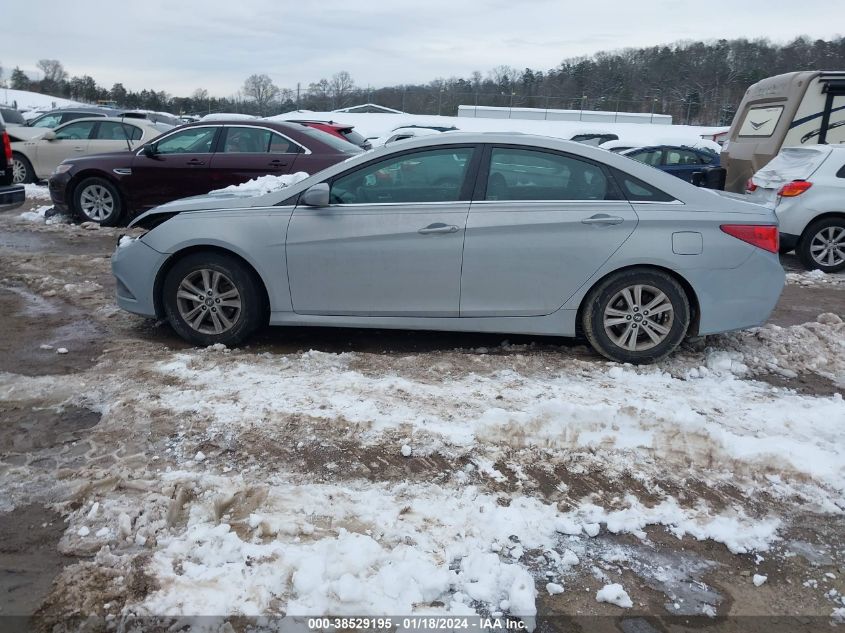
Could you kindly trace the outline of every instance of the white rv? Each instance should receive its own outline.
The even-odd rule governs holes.
[[[841,143],[845,142],[845,71],[800,71],[771,77],[757,82],[747,90],[734,118],[721,154],[721,164],[727,171],[725,190],[741,193],[745,191],[746,184],[753,174],[768,163],[784,147]]]

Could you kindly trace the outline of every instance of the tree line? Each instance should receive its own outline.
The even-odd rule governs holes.
[[[764,39],[743,39],[685,42],[642,48],[630,48],[563,60],[559,66],[548,70],[520,69],[502,65],[483,73],[477,70],[467,77],[438,78],[424,84],[412,84],[373,88],[358,86],[346,70],[305,85],[278,87],[267,74],[250,75],[235,96],[214,97],[200,87],[189,96],[174,96],[159,90],[130,91],[119,82],[106,89],[88,75],[70,77],[59,60],[41,59],[37,65],[44,78],[33,82],[18,67],[12,71],[8,86],[86,102],[111,101],[121,107],[171,111],[178,114],[203,114],[213,112],[236,112],[267,116],[299,109],[325,111],[370,102],[411,113],[456,115],[458,105],[547,108],[645,112],[672,114],[675,122],[705,125],[728,125],[747,87],[765,77],[791,71],[821,69],[828,70],[845,69],[845,36],[827,40],[799,37],[783,45]]]

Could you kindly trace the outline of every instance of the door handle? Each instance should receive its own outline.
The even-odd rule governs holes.
[[[288,163],[283,161],[278,160],[274,160],[269,163],[270,166],[277,167],[283,167],[288,165]]]
[[[588,218],[582,219],[580,223],[585,224],[608,225],[615,225],[624,222],[624,218],[617,216],[612,216],[605,214],[597,214]]]
[[[457,232],[460,228],[455,225],[447,225],[443,223],[434,223],[418,230],[418,234],[448,234]]]
[[[191,166],[201,166],[205,165],[205,161],[201,161],[197,159],[193,159],[189,161],[187,161],[186,165]]]
[[[74,151],[78,152],[82,152],[86,150],[85,149],[84,147],[76,147],[75,146]]]

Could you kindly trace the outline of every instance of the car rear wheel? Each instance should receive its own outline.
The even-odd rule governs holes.
[[[585,306],[582,312],[582,326],[587,339],[596,351],[613,361],[638,364],[655,362],[667,356],[679,345],[687,332],[690,316],[689,302],[683,289],[675,279],[662,271],[640,268],[623,271],[610,276],[591,291],[585,300]]]
[[[26,157],[18,153],[13,153],[12,158],[12,168],[13,184],[21,184],[36,182],[36,176],[33,167]]]
[[[804,233],[796,252],[803,265],[809,269],[819,269],[827,273],[834,273],[845,270],[845,218],[837,217],[832,217],[819,220],[811,224]]]
[[[83,221],[90,221],[105,226],[116,226],[120,221],[124,210],[120,194],[115,186],[110,182],[102,178],[93,177],[85,180],[78,185],[74,191],[75,209]]]
[[[235,258],[217,253],[194,253],[178,261],[167,274],[163,286],[163,303],[168,320],[179,335],[193,343],[206,346],[221,343],[227,345],[237,345],[248,337],[262,324],[264,313],[262,295],[258,284],[250,270]]]

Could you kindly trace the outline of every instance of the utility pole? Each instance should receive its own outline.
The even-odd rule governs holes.
[[[300,82],[297,83],[296,94],[296,100],[297,110],[301,109],[300,108],[300,90],[301,86]]]

